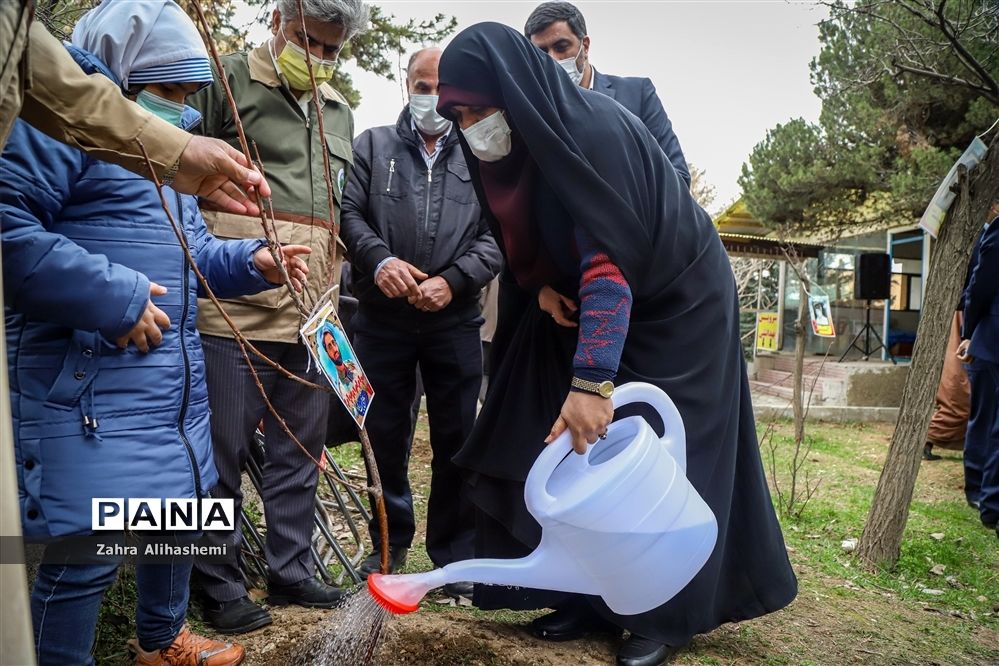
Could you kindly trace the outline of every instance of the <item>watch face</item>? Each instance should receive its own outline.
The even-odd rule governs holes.
[[[612,397],[614,390],[614,386],[612,382],[608,381],[600,382],[598,389],[601,396],[605,398],[609,398]]]

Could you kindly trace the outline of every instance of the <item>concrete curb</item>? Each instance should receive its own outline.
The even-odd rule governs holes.
[[[813,406],[808,409],[808,421],[852,422],[870,422],[893,423],[897,421],[899,409],[895,407],[834,406]],[[757,421],[767,421],[777,418],[792,418],[793,413],[790,405],[759,404],[754,406],[754,413]]]

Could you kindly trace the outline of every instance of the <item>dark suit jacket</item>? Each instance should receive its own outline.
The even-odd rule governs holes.
[[[995,218],[981,235],[976,248],[977,262],[972,269],[965,297],[965,316],[962,337],[971,340],[969,352],[974,358],[994,363],[999,363],[999,218]]]
[[[691,179],[690,173],[678,140],[674,133],[669,119],[650,79],[642,77],[620,77],[600,73],[594,68],[593,90],[600,92],[614,99],[640,119],[654,136],[679,176],[684,180],[689,187]]]

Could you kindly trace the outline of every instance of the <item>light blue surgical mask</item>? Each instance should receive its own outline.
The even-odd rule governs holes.
[[[578,51],[575,56],[561,60],[557,60],[557,62],[566,72],[571,80],[575,85],[579,85],[582,79],[584,73],[579,67],[579,57],[582,53],[583,46],[582,42]]]
[[[182,114],[186,108],[184,104],[171,101],[144,90],[141,90],[136,97],[136,103],[143,108],[174,126],[180,126]]]
[[[431,136],[438,136],[442,134],[453,125],[451,121],[439,115],[436,110],[438,95],[425,95],[411,94],[410,99],[410,112],[417,127],[422,131]]]

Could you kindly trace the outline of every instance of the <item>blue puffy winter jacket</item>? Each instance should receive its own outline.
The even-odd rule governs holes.
[[[205,496],[218,480],[212,453],[202,347],[196,325],[198,283],[164,212],[154,184],[120,167],[93,159],[48,137],[18,119],[0,162],[0,209],[7,346],[20,504],[25,537],[38,538],[90,532],[92,497],[187,498]],[[264,242],[256,240],[220,241],[208,233],[194,198],[163,190],[198,265],[220,298],[257,292],[272,287],[253,265],[252,255]],[[169,316],[171,324],[160,345],[143,354],[132,344],[122,351],[113,342],[130,331],[146,309],[151,281],[170,290],[152,301]],[[71,48],[71,52],[87,73],[100,72],[114,78],[93,55]],[[190,107],[184,114],[186,128],[198,122],[201,117]]]

